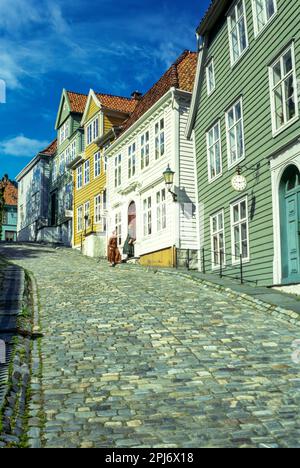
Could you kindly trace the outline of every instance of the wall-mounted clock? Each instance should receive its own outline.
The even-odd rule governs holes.
[[[246,178],[242,175],[240,174],[236,174],[232,179],[231,183],[234,190],[238,192],[243,192],[247,187],[247,182]]]

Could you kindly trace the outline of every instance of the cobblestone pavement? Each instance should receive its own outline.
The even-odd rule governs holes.
[[[42,445],[49,447],[274,447],[300,447],[300,364],[293,363],[292,356],[292,342],[300,337],[300,328],[283,324],[262,311],[185,279],[124,265],[111,269],[104,263],[98,263],[71,250],[21,246],[5,248],[5,254],[23,267],[33,272],[37,281],[42,309],[41,314],[44,336],[42,344],[44,408],[46,419]]]

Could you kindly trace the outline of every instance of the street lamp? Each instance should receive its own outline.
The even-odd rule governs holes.
[[[175,172],[172,171],[169,165],[168,166],[166,170],[163,174],[166,186],[168,191],[173,197],[173,201],[176,202],[177,202],[177,194],[176,194],[171,190],[174,183],[174,180]]]

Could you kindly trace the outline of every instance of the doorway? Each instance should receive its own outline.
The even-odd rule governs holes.
[[[136,240],[136,206],[135,202],[131,202],[129,206],[128,213],[128,234],[132,239]]]
[[[300,283],[300,173],[298,169],[295,165],[290,165],[283,174],[280,185],[280,220],[281,242],[282,284]]]

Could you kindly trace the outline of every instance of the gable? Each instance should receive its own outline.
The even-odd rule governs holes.
[[[88,121],[94,117],[100,110],[100,108],[92,98],[91,100],[88,109],[88,111],[86,117],[86,121]]]
[[[56,130],[60,127],[67,118],[71,112],[70,105],[70,104],[66,93],[64,89],[63,91],[58,111],[55,127]]]

